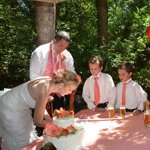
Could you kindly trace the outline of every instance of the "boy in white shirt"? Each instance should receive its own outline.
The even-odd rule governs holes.
[[[88,108],[93,110],[98,107],[99,108],[104,108],[108,106],[114,106],[115,99],[116,93],[115,86],[112,77],[108,74],[101,72],[103,68],[103,61],[101,57],[99,56],[93,56],[89,61],[89,67],[91,74],[91,76],[86,79],[85,83],[84,83],[82,96],[84,100],[87,104]],[[95,85],[97,81],[98,86],[98,90],[95,86]],[[99,96],[96,96],[96,92],[98,95]],[[96,81],[95,79],[96,77]],[[97,92],[95,91],[97,90]]]
[[[124,63],[119,64],[117,68],[118,68],[118,71],[119,77],[121,81],[120,84],[119,82],[116,88],[117,89],[116,100],[116,108],[118,108],[124,105],[126,107],[126,111],[133,112],[133,115],[137,115],[141,112],[143,111],[143,101],[147,100],[147,95],[145,91],[142,88],[137,82],[133,81],[131,77],[133,73],[133,65],[131,63],[127,62],[122,62]],[[123,89],[124,86],[124,91]]]

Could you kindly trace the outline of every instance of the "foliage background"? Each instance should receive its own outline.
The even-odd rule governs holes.
[[[150,24],[150,0],[130,0],[126,1],[122,0],[108,0],[108,26],[109,40],[107,44],[99,47],[98,45],[97,22],[97,15],[95,1],[87,0],[69,0],[62,3],[57,4],[57,11],[56,30],[65,30],[69,32],[72,38],[72,42],[69,49],[73,56],[74,57],[76,70],[83,78],[83,82],[90,75],[87,62],[92,55],[101,55],[104,60],[104,64],[105,66],[103,71],[110,74],[113,78],[116,84],[119,82],[116,66],[122,61],[130,61],[134,64],[135,68],[133,79],[139,83],[148,94],[150,94],[150,39],[147,38],[146,29]],[[1,0],[0,5],[0,89],[7,87],[11,88],[24,82],[29,80],[29,65],[31,53],[36,48],[36,37],[34,21],[35,15],[34,17],[35,6],[33,1],[27,0]],[[82,85],[78,88],[78,93],[81,94],[82,90]]]

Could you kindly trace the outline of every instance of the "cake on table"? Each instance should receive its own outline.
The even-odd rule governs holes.
[[[84,131],[83,127],[76,126],[74,123],[74,112],[72,111],[67,111],[62,108],[59,109],[61,110],[55,110],[54,113],[53,121],[53,125],[51,124],[46,125],[45,129],[44,130],[43,135],[45,142],[45,143],[50,142],[52,142],[57,149],[58,150],[80,150],[81,148],[84,137]]]
[[[73,111],[69,111],[65,110],[62,108],[61,107],[59,111],[57,108],[54,112],[53,123],[61,127],[66,128],[67,128],[67,127],[72,125],[73,127],[74,123],[74,112]]]

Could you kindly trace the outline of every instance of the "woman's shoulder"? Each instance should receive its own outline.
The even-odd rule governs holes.
[[[36,78],[36,79],[29,82],[28,84],[28,88],[29,92],[32,96],[33,98],[38,99],[38,96],[43,96],[41,95],[46,96],[47,96],[49,92],[49,88],[51,79],[47,77],[42,77],[40,78]]]
[[[43,86],[44,89],[44,85],[48,85],[46,84],[49,83],[51,80],[51,78],[47,76],[41,76],[43,77],[38,77],[34,79],[29,82],[29,86],[34,87],[38,87]]]
[[[31,80],[32,81],[33,81],[40,80],[38,81],[43,80],[50,80],[52,79],[48,76],[40,76],[36,78]]]

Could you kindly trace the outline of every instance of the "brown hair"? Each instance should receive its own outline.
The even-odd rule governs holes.
[[[71,71],[67,70],[57,70],[57,71],[53,73],[52,81],[56,84],[63,83],[66,85],[70,84],[74,84],[79,85],[81,81],[79,79],[77,74]]]
[[[117,68],[118,69],[125,69],[128,73],[133,72],[133,65],[129,62],[123,62],[119,64]]]
[[[59,40],[63,39],[68,42],[70,43],[71,42],[70,38],[69,33],[68,33],[65,31],[60,31],[56,33],[55,37],[56,41],[61,41]]]
[[[96,64],[100,66],[98,67],[103,67],[103,59],[99,56],[95,56],[91,58],[90,59],[88,63],[91,64]]]

